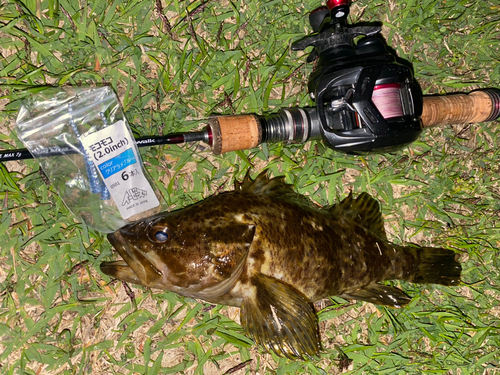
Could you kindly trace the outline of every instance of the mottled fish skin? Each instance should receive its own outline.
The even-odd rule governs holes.
[[[249,335],[258,343],[280,355],[291,357],[312,357],[319,353],[319,344],[316,319],[310,303],[334,295],[397,307],[407,304],[410,300],[401,290],[379,284],[380,281],[395,279],[417,282],[455,285],[459,283],[461,267],[451,250],[401,246],[390,243],[386,238],[378,202],[365,193],[354,199],[351,195],[331,209],[319,209],[303,197],[298,195],[280,179],[268,179],[264,172],[253,181],[247,178],[232,191],[216,195],[182,210],[157,215],[126,226],[107,237],[124,260],[104,263],[100,267],[105,274],[133,283],[173,291],[182,295],[203,299],[209,302],[240,307],[242,324]]]

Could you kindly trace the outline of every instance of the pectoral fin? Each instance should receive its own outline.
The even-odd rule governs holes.
[[[376,304],[385,305],[397,308],[399,308],[409,303],[411,300],[404,292],[399,289],[389,286],[378,284],[371,284],[362,288],[340,295],[342,298],[359,300]]]
[[[319,341],[317,321],[313,308],[307,299],[296,290],[276,279],[260,274],[252,277],[251,282],[254,288],[254,293],[250,293],[248,297],[243,300],[240,313],[241,322],[248,335],[253,338],[256,343],[263,346],[270,351],[274,351],[277,355],[292,358],[312,357],[319,354]]]

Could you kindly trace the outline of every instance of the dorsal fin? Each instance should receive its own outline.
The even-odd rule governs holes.
[[[286,195],[291,193],[296,194],[293,189],[292,185],[285,183],[284,177],[268,178],[267,174],[267,170],[261,172],[253,181],[250,177],[250,171],[247,172],[244,179],[241,183],[235,180],[235,190],[242,192],[250,193],[256,195]]]
[[[364,192],[355,199],[353,199],[352,193],[341,202],[330,208],[330,213],[334,216],[345,216],[351,219],[373,233],[385,240],[387,239],[384,228],[384,224],[380,209],[379,202],[367,193]]]
[[[248,171],[244,179],[241,183],[236,181],[235,184],[235,191],[256,195],[265,195],[277,200],[279,200],[300,205],[304,207],[315,208],[309,200],[308,198],[295,192],[292,185],[285,182],[285,178],[283,177],[268,178],[267,173],[267,169],[258,175],[254,180],[251,179]]]

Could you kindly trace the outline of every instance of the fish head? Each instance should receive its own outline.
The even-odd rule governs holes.
[[[214,301],[232,288],[240,275],[245,264],[247,255],[255,233],[255,225],[237,220],[236,215],[222,214],[220,210],[199,209],[195,206],[191,208],[158,215],[129,224],[108,235],[108,239],[124,260],[101,263],[101,270],[106,274],[121,280],[149,287],[173,291],[182,295]]]

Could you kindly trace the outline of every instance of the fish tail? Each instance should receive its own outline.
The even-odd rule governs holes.
[[[415,272],[409,281],[417,283],[432,284],[438,284],[450,286],[459,284],[462,269],[460,264],[457,260],[458,254],[450,250],[442,248],[422,247],[409,247],[410,251],[414,252],[417,262]]]

